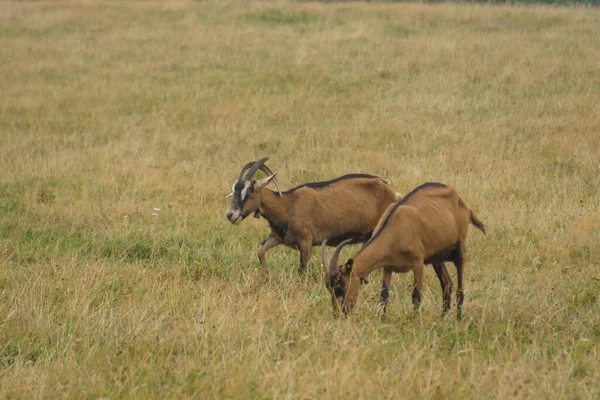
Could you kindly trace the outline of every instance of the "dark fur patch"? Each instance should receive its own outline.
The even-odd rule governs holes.
[[[234,188],[232,200],[232,204],[236,206],[239,210],[243,207],[244,199],[241,198],[241,194],[245,186],[243,182],[237,182],[234,186]],[[249,189],[249,194],[252,190],[253,189]]]
[[[445,249],[440,252],[433,255],[424,261],[424,264],[438,264],[447,261],[454,261],[456,254],[456,246],[452,246],[449,248]]]
[[[287,222],[279,222],[269,219],[266,215],[262,214],[260,215],[262,216],[267,220],[270,227],[282,240],[285,239],[286,233],[287,235],[288,227],[289,227]]]
[[[413,290],[412,295],[412,301],[414,306],[417,307],[420,305],[421,301],[421,294],[417,291],[416,286]]]
[[[414,194],[423,189],[431,187],[447,187],[447,185],[441,183],[433,182],[428,182],[421,185],[414,189],[395,204],[393,208],[384,221],[379,231],[375,232],[371,239],[367,243],[367,245],[375,239],[386,227],[391,217],[397,209],[400,206],[406,203],[410,198]],[[358,252],[360,253],[366,246]]]
[[[336,280],[334,286],[334,293],[337,299],[342,300],[344,299],[345,295],[345,281],[339,276],[335,278]]]
[[[389,297],[389,291],[388,287],[384,286],[383,286],[380,297],[380,301],[381,303],[385,303],[388,301]]]
[[[345,293],[345,283],[340,274],[334,276],[330,276],[328,280],[326,280],[326,286],[329,291],[332,291],[335,297],[340,300],[343,300]]]
[[[371,175],[367,174],[347,174],[332,180],[326,181],[306,183],[293,188],[282,193],[285,194],[290,194],[295,191],[302,188],[307,187],[315,189],[323,188],[331,185],[340,181],[357,178],[366,178],[373,179],[373,178],[382,180],[383,182],[387,184],[384,180],[376,176]]]

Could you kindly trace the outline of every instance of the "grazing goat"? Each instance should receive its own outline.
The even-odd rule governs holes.
[[[250,162],[244,166],[232,188],[232,193],[226,197],[232,197],[231,204],[226,214],[227,219],[235,226],[253,212],[256,218],[263,217],[268,221],[271,231],[267,238],[259,245],[258,254],[262,272],[267,273],[267,266],[265,256],[266,251],[280,244],[299,250],[300,258],[299,273],[303,273],[307,268],[313,246],[319,245],[328,237],[330,246],[335,246],[348,238],[351,243],[366,242],[371,235],[384,211],[400,197],[386,182],[375,176],[360,174],[345,175],[331,181],[307,183],[284,192],[280,191],[274,174],[265,164],[268,158],[264,156],[261,160]],[[263,171],[267,176],[261,180],[256,181],[252,179],[257,170]],[[279,190],[275,192],[265,187],[273,180]]]
[[[384,318],[389,295],[388,291],[393,272],[402,273],[413,270],[414,276],[414,286],[412,298],[415,309],[419,307],[421,299],[421,288],[425,264],[432,264],[441,283],[443,296],[443,315],[449,311],[452,286],[451,279],[443,263],[451,260],[456,266],[458,279],[457,300],[457,318],[461,319],[464,296],[463,287],[463,268],[466,257],[466,248],[465,243],[469,222],[485,234],[484,226],[459,196],[456,190],[440,183],[425,183],[415,189],[402,199],[389,207],[381,218],[371,238],[357,254],[343,265],[337,266],[337,260],[341,249],[350,242],[344,240],[336,248],[328,265],[325,259],[325,246],[322,246],[322,255],[325,272],[325,284],[330,292],[335,314],[340,306],[345,315],[349,313],[357,300],[360,286],[372,271],[383,268],[383,282],[381,296],[381,305]]]

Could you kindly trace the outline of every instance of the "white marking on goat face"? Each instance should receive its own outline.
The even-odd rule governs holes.
[[[244,202],[248,194],[248,191],[252,184],[250,181],[245,181],[244,183],[244,187],[241,192],[241,199],[242,203]]]

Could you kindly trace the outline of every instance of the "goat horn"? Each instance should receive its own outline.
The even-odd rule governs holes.
[[[266,164],[263,164],[258,168],[262,171],[269,176],[275,175],[274,174]],[[276,176],[273,180],[274,183],[277,189],[280,196],[282,195],[281,190],[278,184],[278,183]]]
[[[249,180],[255,172],[259,169],[269,176],[275,175],[270,169],[270,168],[264,164],[269,157],[265,157],[258,161],[252,161],[246,164],[241,170],[237,181],[241,183],[243,175],[246,171],[259,162],[259,165],[256,170],[248,172],[246,176],[245,180]],[[277,189],[280,196],[282,195],[281,190],[278,183],[277,178],[274,178],[273,181]]]
[[[335,249],[331,257],[329,264],[329,275],[333,275],[337,274],[337,266],[339,253],[340,253],[343,247],[344,247],[354,239],[350,238],[345,240],[338,245]]]
[[[248,163],[241,169],[237,181],[240,182],[242,181],[242,178],[245,172],[256,163],[256,161],[252,161]]]
[[[251,180],[253,176],[268,159],[268,157],[263,157],[263,158],[257,161],[251,166],[246,175],[244,179],[246,181],[247,181]]]
[[[326,259],[326,247],[327,239],[325,239],[322,243],[321,250],[321,254],[322,262],[324,270],[326,276],[329,274],[328,269],[328,265]]]

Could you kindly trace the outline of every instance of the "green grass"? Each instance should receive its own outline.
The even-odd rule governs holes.
[[[487,4],[232,2],[11,2],[0,5],[0,271],[0,397],[23,398],[171,397],[234,398],[596,398],[600,395],[600,317],[600,215],[598,211],[600,160],[600,79],[598,74],[600,15],[595,8]],[[258,273],[257,245],[269,234],[266,222],[252,218],[235,227],[226,222],[227,194],[241,167],[248,161],[266,155],[283,188],[357,172],[380,175],[402,194],[429,180],[453,185],[488,227],[488,236],[469,232],[464,319],[441,318],[441,294],[433,271],[427,268],[421,313],[412,313],[410,275],[394,275],[386,322],[378,316],[379,274],[371,276],[350,319],[334,319],[316,254],[305,277],[297,275],[298,254],[281,246],[268,252],[269,283]],[[355,253],[355,247],[343,251],[342,259]]]

